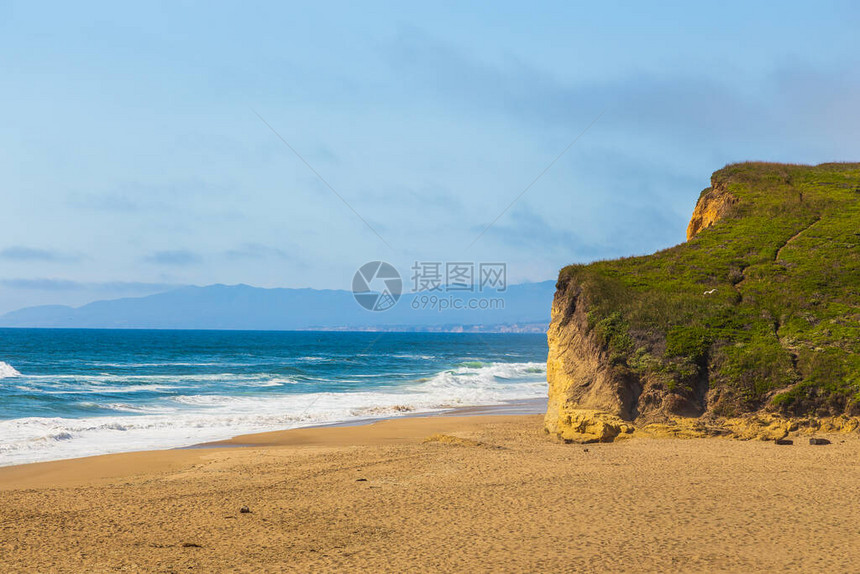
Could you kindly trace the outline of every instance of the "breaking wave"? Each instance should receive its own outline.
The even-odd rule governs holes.
[[[13,367],[7,363],[0,361],[0,379],[14,377],[18,377],[22,375]]]
[[[464,406],[498,405],[513,401],[546,397],[545,365],[537,362],[511,363],[469,361],[426,377],[402,379],[386,384],[375,381],[346,389],[337,387],[349,379],[314,384],[325,392],[297,389],[298,380],[273,374],[246,376],[226,374],[185,377],[145,376],[93,376],[83,380],[64,377],[25,377],[27,393],[42,393],[59,401],[70,401],[85,414],[75,418],[63,416],[18,418],[0,421],[0,466],[116,452],[179,447],[248,433],[404,415],[410,413],[431,413]],[[20,376],[11,366],[0,362],[0,373],[11,373],[2,376]]]

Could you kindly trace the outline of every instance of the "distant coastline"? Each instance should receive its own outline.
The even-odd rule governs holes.
[[[550,305],[555,288],[555,281],[509,285],[504,292],[492,294],[493,306],[487,308],[469,304],[488,300],[481,292],[462,292],[434,295],[423,293],[404,293],[396,305],[385,311],[369,311],[358,304],[351,291],[254,287],[247,285],[218,285],[183,287],[148,296],[95,301],[79,307],[48,305],[24,308],[0,315],[0,328],[59,328],[217,330],[305,331],[310,330],[332,331],[533,333],[545,332],[550,320]],[[427,304],[430,299],[445,303],[444,309]]]
[[[432,333],[524,333],[528,334],[545,333],[548,327],[549,322],[537,322],[533,323],[483,325],[459,325],[455,324],[447,325],[416,326],[404,325],[377,326],[371,327],[345,327],[310,329],[309,330],[340,332],[410,332],[419,333],[423,332]]]

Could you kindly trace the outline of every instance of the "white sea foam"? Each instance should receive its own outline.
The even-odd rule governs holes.
[[[74,419],[64,418],[27,418],[0,421],[0,466],[22,463],[128,451],[178,447],[247,433],[425,412],[439,411],[460,406],[495,405],[514,400],[542,398],[546,396],[545,367],[540,363],[492,363],[481,366],[461,366],[412,383],[378,390],[292,394],[274,392],[258,395],[187,394],[161,398],[143,405],[114,401],[103,406],[127,414]],[[104,380],[90,390],[103,393]]]
[[[84,405],[100,406],[105,409],[122,412],[137,413],[143,413],[164,414],[171,409],[161,405],[142,405],[126,403],[108,403],[103,405],[99,405],[96,403],[80,403]]]
[[[193,367],[208,366],[228,367],[241,366],[252,366],[254,363],[238,363],[230,362],[226,363],[220,362],[164,362],[128,363],[104,362],[94,361],[89,364],[93,366],[119,368],[139,368],[162,367],[185,366]]]
[[[217,374],[173,375],[117,375],[113,374],[95,375],[39,375],[25,377],[31,381],[39,384],[31,387],[43,394],[54,394],[58,395],[87,393],[102,394],[140,392],[149,392],[158,393],[196,388],[201,383],[209,383],[213,384],[228,383],[233,386],[245,386],[253,388],[273,387],[299,383],[299,379],[263,373],[243,375],[229,373]]]
[[[22,375],[13,367],[7,363],[0,361],[0,379],[14,377],[18,377]]]

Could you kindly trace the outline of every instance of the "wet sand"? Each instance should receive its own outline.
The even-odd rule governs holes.
[[[245,436],[205,448],[122,454],[0,468],[0,572],[384,571],[477,572],[854,571],[860,562],[860,526],[856,518],[860,502],[860,437],[834,434],[831,446],[810,446],[804,437],[791,446],[720,439],[632,439],[614,445],[561,445],[543,433],[540,415],[442,416],[387,420],[364,426],[313,428]]]

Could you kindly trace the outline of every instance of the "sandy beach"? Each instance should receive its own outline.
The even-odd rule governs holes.
[[[544,434],[540,415],[442,416],[388,420],[362,426],[302,429],[238,437],[214,447],[124,454],[0,468],[0,568],[3,572],[378,571],[482,572],[851,571],[860,560],[860,530],[855,517],[860,501],[860,436],[834,435],[829,446],[810,446],[805,438],[788,447],[767,442],[720,439],[632,439],[614,444],[584,446],[558,443]]]

